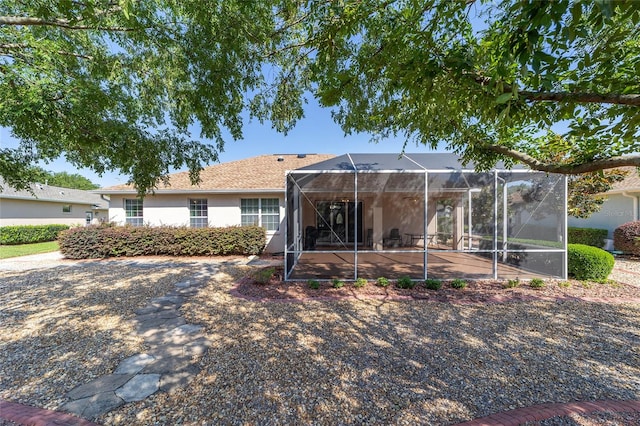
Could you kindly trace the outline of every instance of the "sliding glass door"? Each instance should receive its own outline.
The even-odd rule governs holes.
[[[359,244],[363,241],[362,228],[362,203],[359,201],[357,210],[355,202],[345,201],[321,201],[316,203],[316,225],[318,232],[317,243],[329,245],[345,245],[356,241],[356,233]],[[356,214],[358,219],[356,222]]]

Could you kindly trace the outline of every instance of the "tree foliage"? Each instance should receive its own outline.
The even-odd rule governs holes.
[[[173,168],[190,167],[194,181],[202,164],[215,160],[224,143],[225,130],[234,139],[242,138],[243,112],[285,132],[304,114],[305,96],[316,96],[321,104],[334,110],[334,117],[346,133],[369,132],[379,139],[392,135],[405,137],[406,143],[448,147],[484,170],[499,160],[524,163],[537,170],[574,174],[640,163],[640,2],[629,0],[574,1],[494,0],[325,0],[203,1],[195,0],[114,0],[36,1],[0,3],[0,125],[7,126],[22,143],[19,149],[0,148],[0,174],[13,184],[25,183],[30,176],[25,165],[62,156],[72,163],[102,172],[115,169],[130,176],[142,193],[150,189]],[[194,124],[203,130],[197,137],[213,141],[210,145],[190,136]]]
[[[97,189],[101,186],[94,183],[89,179],[79,174],[64,172],[55,172],[47,171],[39,167],[35,172],[39,174],[38,181],[49,185],[67,188],[86,190],[92,190]]]

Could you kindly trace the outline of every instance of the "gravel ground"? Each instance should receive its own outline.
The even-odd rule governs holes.
[[[151,298],[163,295],[173,289],[175,283],[195,273],[196,266],[151,264],[145,265],[130,262],[125,265],[114,262],[90,262],[80,268],[72,266],[60,266],[50,269],[21,271],[0,271],[0,322],[2,326],[0,337],[0,398],[14,402],[25,403],[48,409],[55,409],[65,402],[65,393],[78,385],[112,372],[122,359],[143,351],[142,338],[136,336],[132,325],[127,321],[134,316],[133,310],[144,305]]]
[[[238,299],[228,294],[235,280],[246,273],[246,268],[228,266],[182,308],[187,322],[204,325],[214,346],[199,360],[202,370],[188,387],[170,394],[158,393],[143,401],[128,404],[95,420],[103,425],[228,424],[422,424],[448,425],[506,410],[543,403],[607,399],[640,399],[640,304],[608,304],[573,301],[462,305],[423,301],[360,300],[295,303],[256,303]],[[174,283],[199,270],[195,263],[166,265],[116,261],[27,272],[0,271],[0,321],[3,325],[0,342],[0,371],[0,398],[53,409],[65,402],[65,392],[102,374],[111,372],[120,360],[144,349],[128,322],[135,308],[169,291]]]
[[[635,285],[640,287],[640,258],[633,258],[617,257],[615,263],[614,269],[609,277],[611,279],[617,281]]]
[[[172,394],[158,394],[149,399],[123,407],[98,419],[105,424],[254,424],[258,418],[268,424],[452,424],[501,411],[548,402],[607,399],[635,399],[640,398],[640,304],[615,305],[579,302],[538,302],[464,306],[418,301],[393,302],[376,300],[262,304],[238,300],[228,294],[233,277],[220,273],[185,309],[188,322],[204,323],[214,344],[201,361],[203,371],[189,387]]]

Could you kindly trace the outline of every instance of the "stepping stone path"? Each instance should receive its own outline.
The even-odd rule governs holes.
[[[188,297],[194,295],[218,269],[216,265],[208,265],[198,274],[187,281],[177,283],[174,290],[164,296],[152,299],[146,307],[136,310],[136,316],[133,321],[137,333],[143,337],[148,351],[127,358],[120,363],[112,374],[106,375],[75,388],[66,395],[71,400],[63,405],[60,409],[86,418],[95,418],[129,402],[140,401],[159,391],[169,392],[187,385],[200,370],[194,357],[203,355],[211,344],[204,335],[202,326],[187,323],[178,310]]]

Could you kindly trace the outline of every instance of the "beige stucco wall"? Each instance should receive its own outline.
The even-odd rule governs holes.
[[[143,204],[143,215],[144,223],[151,226],[189,226],[190,221],[189,212],[189,199],[207,199],[209,225],[217,227],[236,226],[241,224],[240,199],[245,198],[279,198],[280,214],[281,225],[279,230],[274,232],[267,232],[267,246],[265,252],[284,252],[284,234],[283,221],[285,213],[283,195],[273,194],[197,194],[190,195],[183,194],[159,194],[145,197]],[[131,199],[135,196],[110,195],[109,220],[122,225],[126,223],[126,219],[124,207],[124,199]]]
[[[0,200],[0,226],[30,225],[51,224],[60,224],[85,226],[85,212],[93,211],[95,219],[106,218],[107,214],[106,210],[97,211],[92,209],[92,206],[87,204],[71,204],[71,213],[63,213],[62,206],[70,203],[62,203],[33,200],[25,200],[4,198]]]
[[[618,194],[612,194],[607,199],[599,212],[592,214],[589,218],[585,219],[576,218],[571,216],[568,217],[568,225],[572,227],[597,228],[602,229],[607,229],[609,232],[608,238],[613,238],[613,231],[619,226],[625,223],[635,220],[639,212],[634,212],[634,199]],[[634,196],[639,196],[640,194],[635,193]]]

